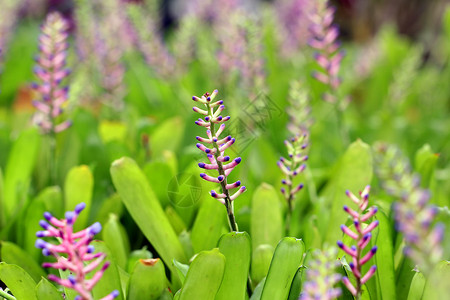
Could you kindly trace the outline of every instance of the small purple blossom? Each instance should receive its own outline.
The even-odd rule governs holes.
[[[61,285],[74,290],[80,295],[75,299],[84,300],[92,300],[93,298],[91,291],[109,266],[109,262],[104,263],[100,270],[95,273],[90,279],[86,279],[87,274],[91,272],[100,265],[106,256],[104,253],[94,253],[93,245],[89,245],[95,235],[101,231],[101,226],[98,222],[85,229],[78,232],[73,232],[73,226],[79,214],[85,207],[85,203],[81,203],[76,206],[74,211],[69,211],[65,213],[65,218],[60,220],[51,215],[49,212],[45,212],[44,216],[47,221],[42,220],[38,223],[45,230],[36,232],[37,239],[35,245],[38,248],[42,249],[42,253],[46,256],[54,256],[57,261],[53,263],[45,262],[42,267],[65,270],[69,270],[71,273],[67,279],[62,279],[51,273],[47,278]],[[119,295],[118,291],[114,291],[101,300],[111,300],[115,298]],[[59,244],[54,244],[43,240],[42,237],[49,237],[58,238]]]
[[[41,34],[39,38],[39,48],[40,52],[37,61],[37,65],[34,70],[41,83],[31,85],[39,93],[39,100],[34,100],[33,103],[39,113],[34,117],[44,133],[54,134],[65,130],[71,125],[71,121],[67,121],[57,124],[57,117],[63,113],[63,105],[68,99],[68,86],[61,86],[61,82],[71,72],[65,67],[66,63],[67,51],[68,24],[59,13],[53,12],[48,15],[46,20],[41,29]]]
[[[314,300],[318,299],[329,300],[335,299],[340,296],[342,292],[340,288],[335,288],[336,283],[341,279],[341,275],[336,272],[336,270],[340,264],[336,259],[337,251],[335,247],[324,250],[326,251],[316,250],[313,254],[313,259],[309,264],[306,274],[306,281],[303,285],[302,292],[299,299],[302,300]]]
[[[362,285],[366,283],[374,274],[377,266],[373,265],[366,274],[362,275],[362,266],[368,262],[375,254],[377,250],[377,246],[372,247],[367,253],[363,255],[363,250],[369,243],[372,236],[371,231],[377,227],[379,223],[377,219],[366,226],[362,224],[373,217],[378,210],[375,206],[371,207],[367,211],[370,186],[366,186],[364,190],[360,194],[360,199],[351,192],[347,190],[346,195],[357,205],[358,209],[354,210],[346,205],[344,205],[343,209],[353,220],[354,227],[356,232],[345,225],[341,225],[341,229],[344,233],[346,235],[355,240],[356,245],[351,246],[345,245],[342,241],[338,241],[337,244],[342,250],[352,258],[352,260],[349,264],[351,270],[356,280],[356,287],[351,283],[347,277],[342,278],[343,283],[352,294],[359,299],[362,289]]]
[[[344,56],[344,52],[339,50],[340,44],[337,40],[339,34],[339,30],[337,26],[332,24],[334,19],[335,8],[330,6],[328,3],[317,2],[314,9],[310,15],[311,24],[309,29],[312,35],[308,43],[310,46],[318,51],[314,54],[314,58],[322,70],[313,72],[312,76],[317,80],[328,86],[332,92],[324,95],[324,100],[334,103],[338,100],[335,97],[335,91],[339,86],[341,82],[340,78],[338,77],[341,61]]]
[[[211,94],[206,93],[201,97],[192,96],[192,100],[203,104],[205,109],[194,107],[194,111],[204,116],[204,120],[200,118],[194,123],[200,126],[205,127],[207,138],[197,136],[195,139],[212,147],[210,149],[201,143],[197,143],[197,147],[207,155],[209,163],[199,162],[199,167],[206,170],[217,170],[219,177],[211,176],[204,173],[200,173],[200,177],[208,181],[221,184],[221,193],[214,190],[210,191],[211,196],[226,206],[229,220],[229,224],[232,231],[237,231],[237,225],[234,216],[233,205],[233,201],[246,190],[246,186],[241,186],[241,181],[239,180],[233,183],[228,183],[227,178],[237,165],[241,163],[240,157],[231,160],[230,157],[225,155],[225,150],[235,143],[235,139],[230,136],[220,137],[225,128],[224,122],[228,121],[230,117],[223,117],[220,115],[225,107],[222,100],[213,102],[218,92],[218,90],[214,90]],[[238,190],[231,195],[230,191],[238,187]]]

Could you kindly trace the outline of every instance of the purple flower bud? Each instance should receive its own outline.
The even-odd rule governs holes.
[[[51,213],[48,212],[44,212],[44,218],[48,220],[49,222],[52,217]]]
[[[44,249],[46,248],[48,243],[44,241],[41,239],[37,239],[35,243],[35,247],[38,248]]]
[[[80,214],[81,211],[85,209],[86,205],[83,201],[82,203],[81,203],[77,205],[76,206],[74,211],[76,214]]]
[[[102,229],[102,227],[100,223],[99,222],[95,222],[94,224],[90,226],[88,230],[89,234],[94,235],[98,234]]]
[[[65,213],[65,219],[66,219],[68,224],[73,224],[74,219],[76,216],[74,212],[70,211],[69,211]]]
[[[46,221],[41,220],[40,222],[39,220],[39,224],[43,229],[47,230],[50,226]]]

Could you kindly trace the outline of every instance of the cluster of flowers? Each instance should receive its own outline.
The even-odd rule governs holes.
[[[100,232],[102,228],[100,223],[95,223],[87,228],[78,232],[73,232],[73,226],[76,221],[79,214],[86,207],[85,203],[80,203],[75,207],[74,211],[69,211],[65,213],[65,218],[60,220],[51,215],[48,211],[43,215],[47,221],[41,220],[39,224],[45,231],[37,231],[37,236],[36,247],[42,249],[43,256],[54,256],[57,261],[53,263],[44,262],[43,267],[64,270],[69,270],[71,273],[67,279],[62,279],[51,273],[48,278],[65,287],[75,290],[79,295],[77,300],[92,300],[93,298],[91,291],[99,280],[101,279],[105,271],[109,266],[109,262],[104,263],[102,267],[89,279],[87,279],[87,274],[98,268],[107,255],[100,252],[94,254],[94,247],[90,244],[94,236]],[[115,290],[101,300],[112,300],[118,296],[119,292]],[[54,244],[44,241],[42,237],[50,237],[57,238],[60,244]]]
[[[234,218],[233,206],[232,201],[234,200],[246,190],[246,186],[241,186],[241,181],[237,181],[233,183],[227,183],[227,177],[241,161],[240,156],[231,161],[230,156],[225,156],[225,150],[235,143],[235,139],[230,136],[219,138],[225,128],[224,122],[229,120],[230,116],[224,117],[220,115],[224,109],[223,100],[213,102],[219,90],[214,90],[211,94],[206,93],[201,97],[193,96],[192,99],[197,102],[202,103],[207,110],[196,107],[192,107],[194,111],[205,116],[204,119],[199,118],[195,124],[206,128],[207,138],[197,136],[196,138],[200,143],[197,143],[197,147],[202,151],[205,152],[210,163],[208,164],[202,162],[198,164],[200,168],[208,170],[218,170],[219,177],[213,177],[204,173],[200,173],[200,177],[211,182],[220,183],[222,191],[219,193],[213,190],[210,192],[211,196],[219,201],[226,206],[229,219],[230,227],[232,231],[237,231],[237,225]],[[230,195],[230,189],[241,187],[234,194]],[[207,147],[201,143],[210,144],[212,148]],[[220,126],[216,131],[215,126]]]
[[[36,107],[39,113],[34,117],[44,133],[48,133],[52,134],[60,132],[66,129],[71,125],[71,121],[65,121],[56,125],[56,118],[63,113],[63,104],[68,100],[68,87],[61,85],[62,80],[71,72],[65,67],[67,54],[66,50],[68,46],[67,40],[68,34],[68,24],[59,13],[53,12],[48,15],[46,20],[41,29],[42,33],[39,38],[39,48],[40,52],[37,61],[37,65],[34,70],[37,77],[41,80],[40,84],[36,83],[31,86],[38,92],[40,99],[33,101],[33,105]]]
[[[344,206],[344,210],[353,220],[354,227],[356,232],[345,225],[341,225],[341,229],[344,233],[346,235],[355,240],[356,244],[350,247],[339,240],[337,244],[342,250],[352,258],[352,260],[349,264],[351,270],[356,280],[356,288],[347,277],[343,277],[342,280],[345,285],[352,294],[358,298],[361,294],[361,286],[365,283],[373,276],[376,270],[376,266],[374,264],[365,275],[362,274],[362,266],[368,262],[375,254],[377,250],[377,246],[373,246],[364,256],[363,253],[364,249],[369,243],[372,236],[371,231],[377,227],[380,222],[377,220],[373,221],[368,225],[366,227],[364,223],[370,219],[377,213],[378,209],[373,206],[367,211],[370,186],[366,186],[364,190],[360,194],[360,199],[350,191],[346,191],[346,195],[357,205],[358,209],[354,210],[346,205]]]
[[[440,261],[443,254],[442,242],[444,234],[444,224],[438,223],[433,227],[432,225],[434,218],[438,212],[437,208],[429,204],[430,195],[429,191],[420,187],[420,177],[416,174],[412,173],[408,160],[404,157],[399,149],[391,145],[387,145],[379,142],[375,147],[376,158],[378,167],[376,171],[384,189],[389,194],[399,198],[393,208],[395,213],[396,229],[403,234],[405,240],[406,246],[404,250],[406,255],[410,257],[417,265],[420,271],[427,273]]]

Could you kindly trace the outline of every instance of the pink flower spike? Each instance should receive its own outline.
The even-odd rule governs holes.
[[[216,178],[214,177],[212,177],[204,173],[201,173],[200,176],[202,178],[205,180],[212,182],[219,183],[223,181],[224,180],[224,176],[220,175],[220,176]]]
[[[197,164],[199,165],[198,166],[201,168],[209,170],[214,169],[218,169],[218,165],[216,164],[206,164],[202,162],[201,162]]]
[[[233,182],[235,183],[228,184],[226,185],[226,189],[231,189],[239,187],[241,185],[241,181],[237,180],[239,181]]]
[[[329,77],[325,74],[321,72],[316,71],[312,73],[311,76],[317,80],[325,84],[327,84],[331,81],[329,81]]]
[[[355,287],[352,284],[348,278],[349,277],[343,277],[342,280],[344,284],[353,296],[356,296],[357,292]]]
[[[239,156],[238,158],[235,158],[231,163],[224,165],[223,164],[223,169],[225,170],[236,167],[241,161],[242,160]]]
[[[235,140],[233,137],[231,140],[224,144],[220,147],[219,148],[219,152],[222,152],[232,145],[234,144]]]
[[[221,134],[225,128],[226,125],[225,124],[221,124],[215,135],[215,137],[216,137],[218,138]]]
[[[360,260],[360,264],[363,265],[369,261],[375,254],[377,251],[377,246],[375,246]]]
[[[347,189],[346,194],[355,204],[359,204],[360,202],[360,201],[353,193],[348,190]]]
[[[198,143],[196,144],[197,148],[198,148],[202,151],[208,154],[210,153],[213,154],[215,153],[215,149],[210,149],[204,146],[203,144]]]
[[[210,143],[208,144],[212,143],[212,140],[208,139],[198,136],[196,136],[196,139],[201,142],[206,143]]]
[[[366,233],[368,234],[364,235],[362,239],[358,242],[358,246],[362,249],[364,249],[367,245],[371,239],[372,235],[371,233]]]
[[[346,226],[345,225],[341,225],[341,227],[340,227],[343,232],[347,235],[353,239],[358,239],[358,235],[351,230]]]
[[[110,293],[110,294],[105,297],[104,297],[99,300],[112,300],[118,297],[119,296],[119,292],[118,290],[114,290],[114,291]]]
[[[193,107],[193,111],[199,113],[203,115],[208,115],[208,112],[197,107]]]
[[[232,201],[234,200],[240,195],[244,192],[246,191],[246,187],[245,186],[241,186],[243,187],[240,187],[238,191],[231,196],[230,195],[230,200]]]
[[[375,274],[377,267],[374,265],[373,265],[366,274],[362,277],[361,282],[363,284],[364,284]]]
[[[370,208],[369,212],[368,212],[362,216],[361,217],[361,221],[364,222],[371,218],[374,215],[378,212],[378,208],[374,206],[371,208]]]
[[[218,198],[225,198],[226,196],[226,195],[222,193],[218,194],[216,191],[212,190],[211,190],[210,194],[212,197],[217,199]]]
[[[377,220],[375,221],[374,221],[362,231],[363,236],[364,235],[370,232],[379,225],[379,221]]]
[[[340,249],[341,247],[341,249],[352,257],[355,257],[356,255],[356,251],[354,249],[350,248],[341,241],[338,241],[337,244]]]
[[[297,185],[294,189],[291,190],[291,195],[294,195],[301,190],[304,186],[303,184],[301,184]]]
[[[355,211],[350,208],[346,205],[343,206],[344,211],[348,213],[351,217],[356,218],[360,217],[359,216],[359,214]]]

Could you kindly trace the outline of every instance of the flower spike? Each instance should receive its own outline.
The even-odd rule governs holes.
[[[44,256],[54,256],[57,261],[52,263],[48,262],[44,263],[42,267],[65,270],[69,270],[72,274],[66,279],[62,279],[55,275],[51,274],[47,278],[63,286],[75,290],[79,295],[74,299],[87,300],[93,300],[92,291],[95,285],[101,278],[106,270],[109,266],[109,262],[104,263],[101,269],[94,274],[90,279],[86,279],[87,274],[91,272],[100,265],[106,256],[104,253],[94,253],[94,248],[90,244],[96,234],[100,232],[102,228],[98,222],[85,229],[78,232],[73,233],[73,225],[76,221],[78,216],[85,207],[85,203],[81,203],[76,206],[74,211],[67,211],[64,219],[59,220],[47,212],[43,214],[47,221],[40,220],[39,224],[45,231],[38,231],[36,236],[40,238],[36,240],[35,246],[41,249]],[[52,237],[60,239],[60,244],[55,244],[39,239],[43,237]],[[118,296],[119,292],[115,290],[111,293],[101,300],[112,300]]]
[[[368,213],[362,214],[368,205],[370,186],[366,186],[364,190],[360,194],[359,198],[351,192],[347,190],[346,195],[357,205],[358,209],[354,210],[345,205],[344,206],[344,210],[353,220],[355,231],[344,225],[341,225],[341,229],[344,234],[355,240],[356,244],[350,247],[346,245],[341,241],[337,241],[337,246],[352,258],[352,262],[349,263],[350,268],[356,279],[356,287],[349,281],[347,277],[343,277],[342,281],[347,288],[358,300],[361,295],[362,289],[362,285],[368,281],[374,274],[377,266],[372,266],[368,272],[362,277],[362,266],[368,262],[373,257],[377,251],[377,246],[372,247],[363,257],[363,250],[368,244],[371,238],[371,231],[378,226],[378,220],[371,222],[366,228],[362,223],[374,216],[377,211],[377,207],[371,207]]]
[[[220,174],[217,178],[204,173],[200,173],[200,177],[208,181],[221,184],[221,194],[213,190],[209,194],[224,205],[227,210],[229,224],[231,231],[237,231],[238,229],[234,216],[233,201],[246,190],[245,186],[241,186],[241,181],[237,181],[229,184],[227,181],[227,177],[241,161],[240,157],[231,160],[229,156],[225,156],[225,151],[235,143],[235,139],[230,136],[219,138],[225,128],[225,122],[229,120],[230,116],[224,117],[220,115],[226,107],[223,104],[223,100],[214,101],[219,91],[215,90],[211,93],[205,93],[202,97],[193,96],[192,100],[204,106],[203,108],[193,107],[194,111],[204,116],[204,119],[198,119],[195,123],[200,126],[207,128],[206,133],[207,137],[203,137],[197,136],[196,138],[200,143],[196,145],[201,151],[205,152],[210,163],[199,162],[198,166],[203,169],[208,170],[216,170]],[[231,190],[240,187],[234,194],[231,194]],[[209,149],[201,143],[208,144]],[[216,127],[220,122],[220,126]]]

